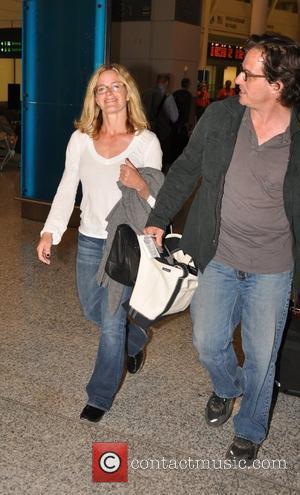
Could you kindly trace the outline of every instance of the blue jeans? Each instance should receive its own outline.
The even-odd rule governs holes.
[[[130,356],[136,355],[144,346],[148,338],[143,330],[132,324],[127,324],[127,314],[121,304],[114,315],[108,309],[108,289],[98,285],[96,276],[106,243],[105,239],[99,239],[85,236],[79,233],[76,264],[77,284],[79,297],[85,317],[101,328],[99,345],[93,372],[86,389],[88,396],[88,404],[104,410],[109,410],[120,385],[124,368],[125,349],[127,344],[127,351]],[[131,294],[132,288],[124,286],[121,303],[128,300]]]
[[[258,274],[241,272],[212,259],[203,273],[199,273],[199,285],[194,295],[191,305],[191,315],[193,323],[193,342],[199,354],[199,359],[209,372],[215,393],[222,398],[233,398],[243,394],[239,412],[233,419],[235,434],[259,444],[266,438],[274,382],[275,364],[287,316],[292,277],[291,271],[271,274]],[[243,350],[245,355],[244,365],[240,369],[232,344],[233,329],[241,321]]]

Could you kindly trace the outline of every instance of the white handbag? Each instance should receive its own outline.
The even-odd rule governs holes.
[[[137,277],[129,303],[128,313],[131,319],[138,325],[145,329],[149,327],[152,323],[164,316],[183,311],[189,306],[195,290],[198,284],[197,270],[190,256],[185,254],[178,247],[181,236],[180,234],[168,234],[165,239],[165,247],[170,246],[172,247],[162,254],[158,252],[153,240],[150,236],[138,236],[141,254]],[[177,245],[174,249],[174,244]]]

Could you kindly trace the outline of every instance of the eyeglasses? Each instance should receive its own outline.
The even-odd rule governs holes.
[[[121,82],[115,82],[108,86],[106,85],[101,85],[95,88],[94,92],[95,96],[98,96],[103,95],[108,91],[113,92],[111,93],[116,93],[120,92],[125,85]]]
[[[265,75],[259,74],[261,75],[255,74],[253,74],[242,67],[240,69],[239,76],[240,74],[243,79],[245,81],[246,81],[250,78],[266,78]]]

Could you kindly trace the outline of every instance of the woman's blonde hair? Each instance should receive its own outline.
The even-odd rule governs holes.
[[[128,133],[133,133],[137,131],[141,131],[149,127],[144,111],[137,85],[134,79],[125,67],[118,64],[113,63],[111,64],[103,65],[98,68],[91,77],[88,84],[84,101],[82,112],[79,120],[76,120],[74,124],[81,132],[86,133],[93,138],[97,136],[101,128],[103,122],[102,111],[100,107],[96,104],[95,95],[95,91],[99,76],[106,71],[111,70],[115,71],[119,79],[125,86],[127,90],[127,118],[126,125]]]

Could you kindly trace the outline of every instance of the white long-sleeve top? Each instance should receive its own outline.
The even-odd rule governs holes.
[[[53,244],[58,244],[67,227],[74,206],[77,189],[80,181],[82,185],[82,200],[80,206],[81,211],[79,231],[84,235],[97,238],[107,238],[106,224],[106,217],[122,196],[117,184],[120,172],[120,165],[124,163],[127,157],[136,167],[152,167],[160,170],[162,165],[162,154],[159,142],[155,134],[149,130],[145,130],[135,135],[127,148],[121,153],[111,158],[106,158],[100,155],[95,149],[93,139],[86,134],[77,130],[71,135],[66,152],[65,169],[42,232],[50,232],[53,236]]]

